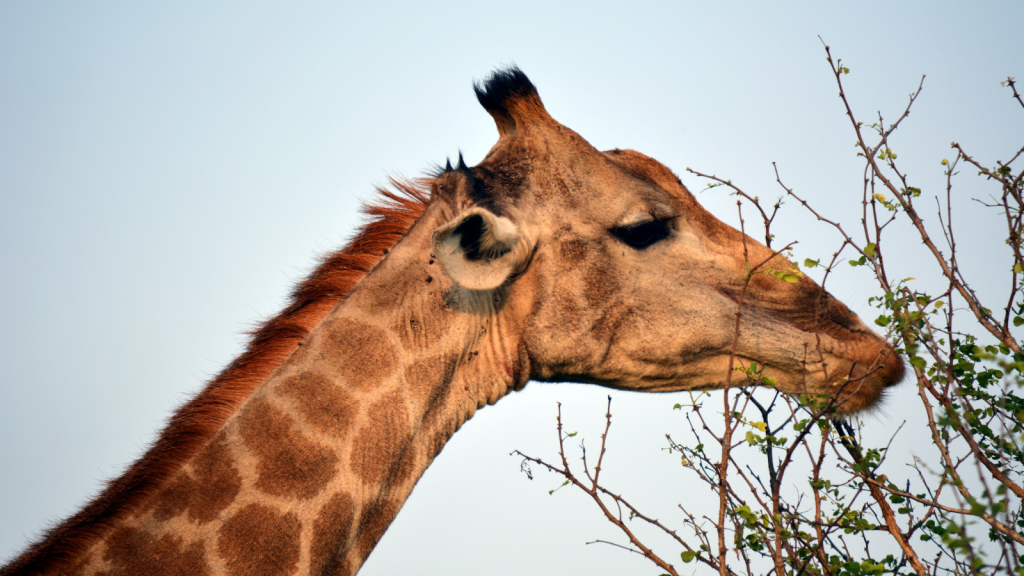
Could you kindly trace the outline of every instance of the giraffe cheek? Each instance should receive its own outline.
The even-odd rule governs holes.
[[[621,289],[620,275],[614,267],[606,251],[601,250],[593,265],[586,271],[583,294],[589,310],[599,310],[608,307],[609,302],[615,301]]]

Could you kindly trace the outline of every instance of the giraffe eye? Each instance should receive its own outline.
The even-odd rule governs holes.
[[[634,249],[641,250],[650,246],[668,237],[670,232],[667,220],[650,220],[645,222],[616,227],[610,231],[613,235]]]

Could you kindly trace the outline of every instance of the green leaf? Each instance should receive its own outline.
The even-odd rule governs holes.
[[[914,367],[920,370],[924,370],[926,367],[926,361],[922,358],[918,356],[911,356],[909,359],[909,363]]]
[[[752,432],[754,431],[747,431],[746,435],[746,439],[749,444],[754,446],[757,442],[757,436]]]
[[[876,251],[877,245],[874,243],[868,243],[864,248],[864,252],[868,257],[874,257]]]
[[[947,159],[943,159],[941,162],[941,165],[945,166],[948,165],[948,161]]]
[[[793,274],[784,274],[781,279],[788,283],[796,283],[799,281],[799,277]]]
[[[1018,274],[1024,272],[1024,265],[1023,267],[1021,263],[1016,263],[1013,268],[1013,271]]]
[[[1019,316],[1015,316],[1013,320],[1013,325],[1016,327],[1020,327],[1023,323],[1024,325],[1024,318],[1023,318]]]
[[[813,260],[809,258],[808,258],[804,260],[804,267],[809,268],[815,267],[819,265],[819,260]]]
[[[563,487],[569,484],[570,482],[569,480],[565,480],[558,488],[550,490],[548,495],[552,495]]]
[[[693,551],[685,551],[681,553],[681,558],[684,563],[689,563],[693,561],[698,555],[698,553]]]

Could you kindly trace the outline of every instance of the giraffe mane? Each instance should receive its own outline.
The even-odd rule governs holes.
[[[53,527],[5,567],[0,567],[0,574],[46,574],[70,569],[86,550],[120,521],[141,508],[221,427],[229,417],[261,382],[294,351],[298,343],[374,268],[420,217],[431,200],[432,177],[411,181],[391,178],[392,191],[380,186],[376,200],[363,204],[362,212],[369,217],[345,248],[324,255],[316,269],[293,289],[289,302],[281,312],[252,330],[246,350],[236,358],[197,395],[176,410],[156,441],[121,475],[109,481],[100,494],[74,515]]]

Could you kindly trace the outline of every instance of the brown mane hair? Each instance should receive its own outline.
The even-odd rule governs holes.
[[[297,345],[354,287],[404,235],[422,214],[430,201],[432,180],[404,181],[392,179],[393,192],[380,187],[377,192],[383,197],[364,205],[362,211],[370,217],[346,247],[323,257],[318,267],[293,290],[289,303],[280,313],[252,331],[247,349],[194,397],[175,412],[155,443],[119,477],[110,481],[100,494],[79,512],[46,532],[43,537],[0,571],[1,575],[59,573],[72,569],[75,561],[116,523],[137,510],[213,436],[236,409],[263,380],[294,351]]]

